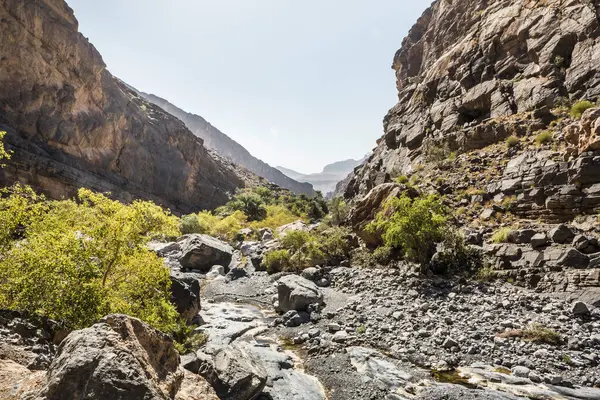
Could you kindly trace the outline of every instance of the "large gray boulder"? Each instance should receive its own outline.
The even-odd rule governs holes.
[[[221,400],[252,400],[262,393],[267,381],[267,373],[261,361],[252,354],[242,350],[236,346],[228,345],[218,348],[214,354],[206,354],[199,350],[196,356],[198,361],[188,364],[187,368],[200,375],[206,379],[214,389]]]
[[[302,311],[307,310],[308,306],[312,304],[323,304],[323,295],[316,284],[302,277],[295,275],[288,275],[281,278],[277,283],[278,295],[278,307],[281,311],[286,312],[291,310]]]
[[[204,273],[208,272],[213,265],[220,265],[227,267],[231,261],[233,253],[233,248],[226,243],[208,235],[193,234],[186,237],[181,244],[182,252],[180,263],[183,269],[187,269],[198,270]]]
[[[199,274],[187,273],[182,273],[171,269],[171,302],[176,306],[177,310],[181,316],[186,322],[190,323],[201,309],[200,292],[200,285]]]
[[[180,365],[179,356],[169,336],[152,328],[140,320],[123,315],[109,315],[96,324],[89,328],[72,332],[62,343],[53,362],[48,370],[45,383],[38,398],[57,400],[83,399],[90,400],[110,399],[115,400],[148,400],[189,399],[193,397],[180,392],[183,387],[187,393],[205,393],[205,399],[215,399],[214,393],[203,380],[192,377],[186,380],[184,370]]]

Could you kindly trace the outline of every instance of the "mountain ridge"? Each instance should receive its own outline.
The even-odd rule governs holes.
[[[298,182],[282,173],[277,169],[255,157],[246,149],[240,144],[226,134],[222,132],[211,124],[204,118],[196,114],[188,112],[171,103],[167,100],[158,96],[139,91],[138,93],[146,99],[182,121],[194,135],[202,139],[206,147],[217,152],[222,156],[229,159],[256,174],[278,185],[295,193],[299,194],[314,195],[314,190],[310,184]]]

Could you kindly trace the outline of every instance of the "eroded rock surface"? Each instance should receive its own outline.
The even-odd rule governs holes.
[[[18,181],[30,184],[54,198],[72,197],[80,186],[103,192],[111,192],[114,197],[127,202],[135,198],[149,199],[177,211],[187,212],[213,208],[226,202],[229,194],[244,184],[236,174],[208,153],[201,140],[192,134],[182,122],[151,103],[147,102],[109,73],[99,53],[78,30],[78,23],[72,11],[64,0],[47,0],[37,1],[3,0],[0,4],[2,67],[0,71],[0,130],[8,131],[5,140],[6,148],[14,151],[12,158],[0,172],[0,184],[5,185]]]

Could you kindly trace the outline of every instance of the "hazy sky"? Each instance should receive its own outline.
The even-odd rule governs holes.
[[[349,158],[360,158],[371,150],[382,133],[382,118],[397,100],[394,75],[391,66],[394,54],[409,29],[432,0],[76,0],[75,0],[67,0],[80,22],[80,30],[99,50],[112,73],[140,90],[161,96],[184,110],[200,115],[245,147],[255,156],[274,166],[281,165],[305,173],[318,172],[328,163]]]

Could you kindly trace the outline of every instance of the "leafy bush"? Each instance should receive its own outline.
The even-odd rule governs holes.
[[[172,334],[174,341],[174,346],[182,356],[183,355],[196,351],[206,343],[208,336],[205,332],[199,332],[195,330],[198,326],[194,325],[188,325],[183,321],[179,321],[177,327],[173,330]]]
[[[331,224],[335,226],[343,224],[349,212],[349,207],[342,198],[338,198],[333,199],[330,204],[329,208],[329,212],[331,219]]]
[[[240,230],[244,228],[247,222],[247,218],[245,214],[241,211],[235,211],[234,213],[222,219],[218,219],[214,226],[212,226],[210,230],[210,234],[219,238],[225,241],[232,241],[237,239]]]
[[[3,140],[6,133],[5,131],[0,131],[0,161],[8,159],[10,159],[11,155],[10,152],[6,151],[4,145]]]
[[[536,136],[535,141],[537,145],[537,146],[541,146],[552,141],[553,137],[553,135],[551,131],[542,131]]]
[[[306,244],[314,240],[312,236],[309,232],[298,230],[287,232],[284,237],[281,238],[281,246],[286,249],[294,253],[296,252]]]
[[[507,145],[509,148],[516,147],[520,142],[519,138],[513,135],[513,136],[508,137],[506,140]]]
[[[293,222],[300,218],[295,214],[285,207],[281,205],[266,205],[266,218],[260,221],[254,221],[248,226],[255,231],[257,231],[262,228],[266,228],[275,229],[279,227]]]
[[[512,229],[508,227],[504,227],[499,229],[493,234],[491,239],[493,243],[506,243],[509,241],[509,237],[512,232]]]
[[[586,110],[595,106],[592,102],[584,100],[583,100],[576,103],[571,107],[570,114],[573,119],[581,119],[581,118],[583,114]]]
[[[289,251],[285,249],[279,250],[273,250],[265,254],[263,261],[263,265],[266,267],[267,272],[271,274],[288,270],[291,265],[291,257]]]
[[[197,218],[199,226],[199,231],[196,233],[205,234],[212,234],[212,231],[214,228],[222,218],[217,217],[208,211],[202,211],[197,214]]]
[[[385,265],[390,262],[391,258],[392,258],[393,250],[391,247],[387,246],[378,246],[373,252],[373,258],[378,264]]]
[[[438,246],[438,250],[430,262],[429,268],[436,274],[459,273],[465,273],[472,275],[479,273],[484,267],[483,256],[480,250],[465,244],[464,238],[456,232],[449,232],[443,242]]]
[[[426,264],[434,253],[435,243],[443,241],[447,235],[447,211],[440,202],[437,196],[433,195],[419,197],[413,200],[405,194],[398,198],[392,198],[385,203],[382,211],[378,213],[375,219],[366,228],[372,233],[380,233],[386,246],[402,250],[405,259]]]
[[[160,329],[168,331],[176,327],[178,315],[170,301],[170,279],[168,270],[160,259],[146,247],[149,240],[156,236],[179,236],[178,220],[150,202],[136,201],[127,206],[85,189],[79,189],[78,201],[46,201],[28,188],[15,186],[5,198],[0,199],[0,219],[8,224],[2,224],[2,244],[0,262],[0,307],[27,311],[66,322],[72,328],[85,327],[107,313],[122,313],[140,318]]]
[[[401,175],[396,178],[396,182],[400,184],[407,184],[409,182],[409,178],[405,175]]]
[[[225,209],[228,214],[238,211],[243,212],[247,217],[249,221],[254,221],[263,220],[267,215],[267,211],[263,199],[257,193],[243,193],[243,192],[236,195],[233,200],[232,200],[226,204]]]
[[[199,222],[198,216],[195,214],[188,214],[190,215],[185,215],[181,217],[180,224],[180,229],[182,234],[205,233],[207,232],[202,232],[202,228]]]
[[[351,244],[349,238],[351,234],[350,230],[348,228],[338,227],[334,227],[326,230],[317,237],[317,241],[319,244],[322,252],[326,259],[325,261],[335,264],[347,257],[348,257],[351,250]]]
[[[314,240],[314,237],[311,237],[309,241],[306,243],[292,255],[291,260],[292,266],[298,271],[324,263],[326,260],[326,256],[322,249],[321,245],[318,241]]]

